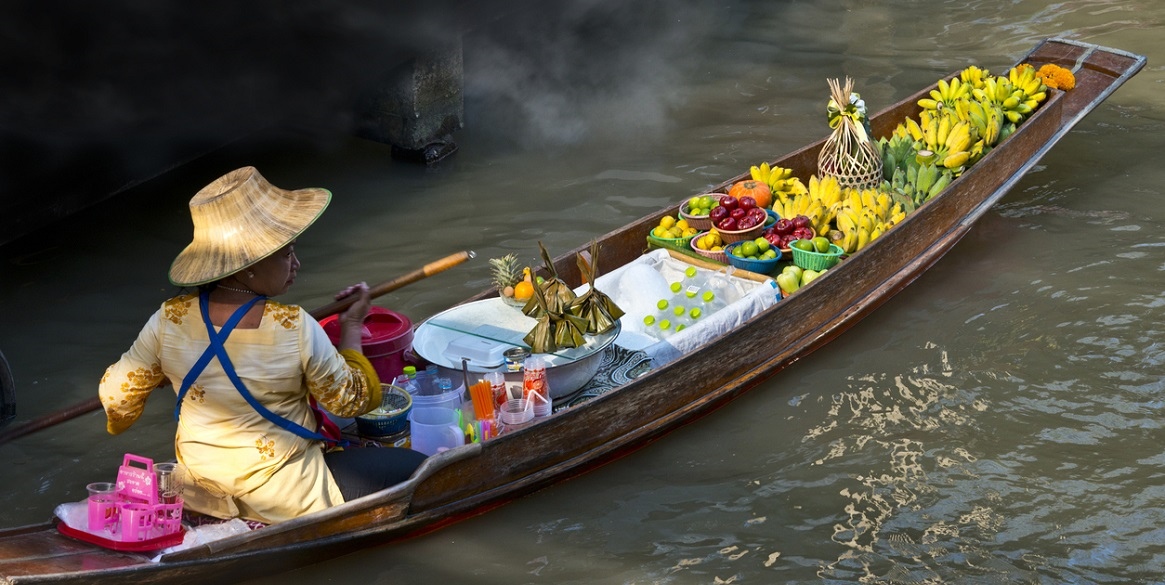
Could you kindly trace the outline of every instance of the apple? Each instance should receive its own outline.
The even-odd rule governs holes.
[[[810,220],[807,216],[803,215],[797,215],[792,219],[792,223],[795,228],[799,228],[808,227],[810,224]]]
[[[779,248],[783,247],[781,244],[781,236],[774,233],[767,233],[762,236],[766,240],[773,246]]]
[[[709,212],[709,216],[711,220],[715,223],[720,221],[729,216],[729,210],[725,207],[721,206],[717,206],[711,208]]]
[[[738,200],[734,197],[728,195],[724,195],[719,199],[720,206],[724,207],[730,211],[737,208],[739,204]]]
[[[730,210],[730,216],[734,219],[739,223],[741,219],[747,216],[747,211],[739,207]]]
[[[807,227],[798,227],[793,230],[792,234],[795,239],[812,240],[815,236],[815,234],[811,228]]]
[[[820,253],[824,253],[829,252],[831,243],[829,239],[823,236],[817,236],[812,239],[816,251]]]
[[[730,216],[723,219],[720,223],[716,224],[718,229],[725,231],[736,231],[739,229],[737,224],[737,220]]]
[[[746,195],[739,198],[738,203],[739,207],[747,210],[752,209],[757,207],[757,203],[755,198]]]
[[[791,233],[794,227],[791,221],[784,218],[780,218],[773,226],[777,234],[783,235]]]
[[[747,212],[749,216],[754,220],[755,224],[762,224],[768,219],[768,215],[762,208],[756,207],[752,207]]]

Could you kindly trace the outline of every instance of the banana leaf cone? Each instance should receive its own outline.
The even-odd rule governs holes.
[[[534,317],[537,321],[533,329],[523,338],[524,342],[530,346],[533,353],[550,353],[557,350],[551,313],[546,310],[546,300],[542,291],[539,287],[535,286],[533,296],[522,311],[529,316]],[[534,307],[533,311],[527,311],[532,306]]]
[[[551,322],[551,317],[549,313],[545,313],[538,318],[535,326],[522,340],[530,346],[533,353],[550,353],[557,351],[558,347],[555,343],[554,329]]]
[[[576,297],[573,290],[564,282],[558,276],[550,256],[543,244],[539,240],[539,246],[544,265],[548,275],[541,287],[546,297],[546,310],[552,313],[566,313]]]
[[[554,331],[554,342],[558,348],[572,348],[584,345],[586,341],[585,336],[585,332],[588,324],[585,319],[569,313],[565,313],[558,316],[550,315],[550,319],[552,323]]]
[[[585,319],[587,323],[586,333],[595,334],[605,333],[611,329],[617,320],[626,313],[608,296],[595,288],[594,284],[597,271],[598,243],[592,239],[589,262],[579,253],[577,261],[583,280],[590,284],[588,291],[578,297],[571,303],[570,312]]]

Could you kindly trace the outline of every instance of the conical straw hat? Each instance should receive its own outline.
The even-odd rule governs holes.
[[[309,188],[291,191],[281,189],[271,184],[253,167],[244,167],[226,174],[200,190],[189,202],[194,228],[193,240],[173,261],[169,275],[170,281],[177,286],[195,286],[208,283],[243,270],[279,250],[291,242],[318,218],[330,201],[331,194],[327,189]]]

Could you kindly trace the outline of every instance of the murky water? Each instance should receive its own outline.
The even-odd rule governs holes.
[[[313,132],[278,132],[237,143],[34,237],[1,249],[0,345],[16,373],[20,415],[31,418],[92,396],[102,370],[126,348],[147,316],[170,292],[165,269],[190,236],[185,202],[199,187],[229,168],[254,163],[279,186],[328,186],[336,195],[326,215],[301,240],[302,277],[287,299],[314,308],[349,281],[380,282],[460,249],[474,249],[480,260],[512,251],[534,260],[539,240],[559,252],[824,135],[825,77],[850,75],[875,110],[952,70],[974,63],[1000,72],[1046,36],[1061,35],[1148,55],[1147,68],[1079,125],[941,263],[849,332],[730,405],[619,462],[421,539],[363,551],[293,573],[296,582],[651,583],[1133,583],[1165,580],[1165,428],[1165,244],[1159,152],[1165,144],[1163,6],[1154,2],[894,2],[666,3],[639,9],[592,6],[567,11],[567,24],[513,22],[523,35],[497,35],[485,28],[466,38],[466,127],[457,134],[461,151],[447,163],[429,171],[389,160],[386,146]],[[55,503],[82,498],[83,485],[110,471],[125,451],[165,454],[172,438],[171,397],[161,393],[131,432],[110,438],[96,413],[0,448],[9,479],[0,504],[0,525],[41,521]],[[478,261],[395,292],[377,302],[419,320],[487,286],[487,266]]]

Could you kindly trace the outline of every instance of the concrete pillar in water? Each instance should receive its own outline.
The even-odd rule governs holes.
[[[463,58],[461,41],[457,39],[438,48],[419,54],[394,68],[381,78],[362,101],[358,109],[359,118],[358,136],[391,145],[394,157],[432,165],[458,150],[451,134],[461,127],[464,114],[463,85]]]

